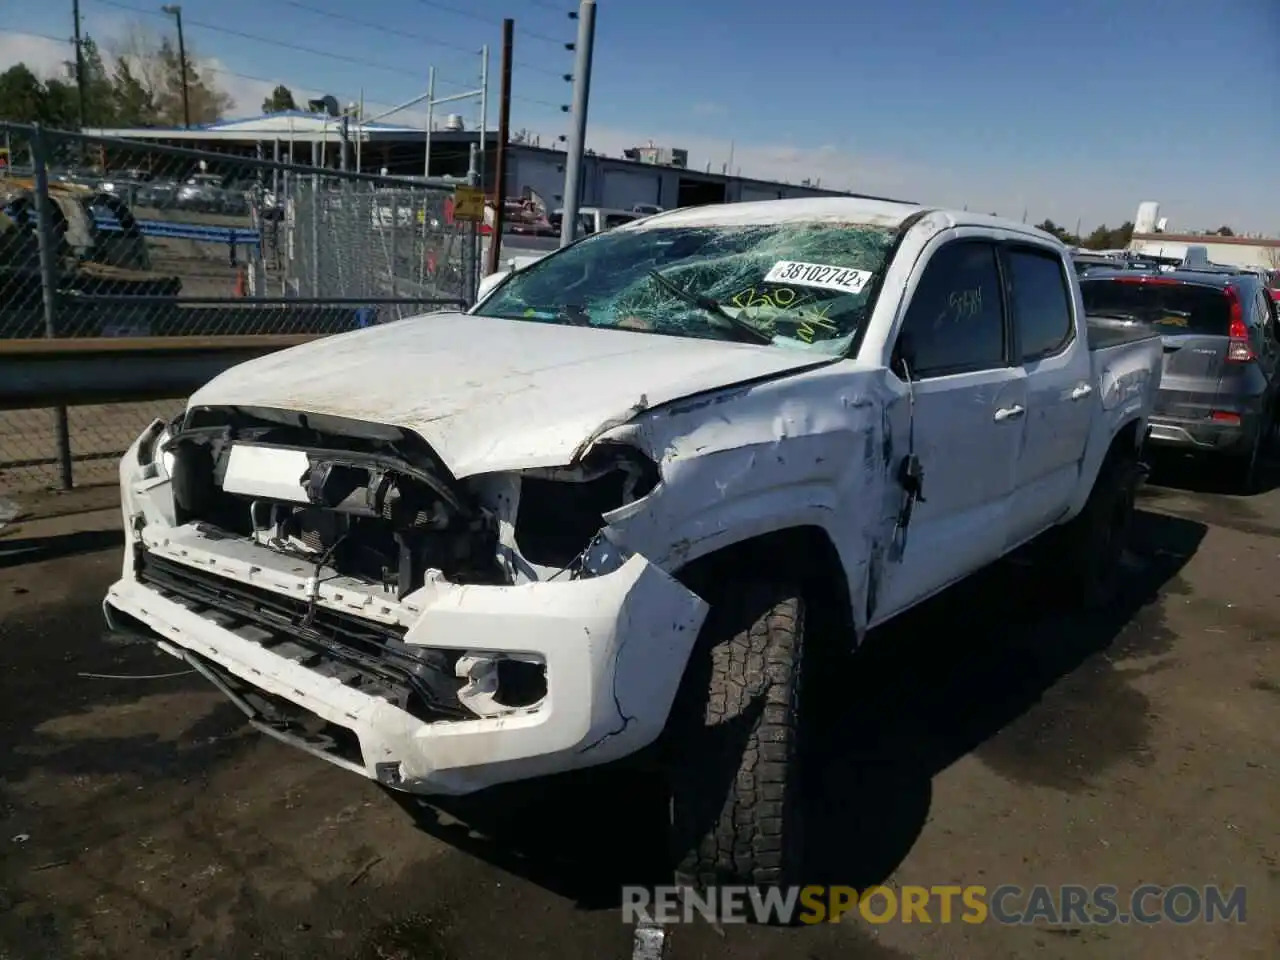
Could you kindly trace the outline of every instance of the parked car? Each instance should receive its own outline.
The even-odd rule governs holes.
[[[89,297],[111,295],[174,297],[181,293],[181,279],[154,273],[145,238],[127,205],[111,194],[67,181],[50,181],[48,194],[53,236],[57,241],[55,264],[58,291],[62,298],[56,319],[60,336],[99,336],[111,332],[112,320],[121,314],[117,306],[95,303]],[[31,308],[41,303],[43,296],[39,269],[37,201],[32,180],[12,178],[0,182],[0,289],[0,327],[8,337],[44,336],[46,320]],[[133,311],[134,315],[144,317],[165,307],[158,305]]]
[[[153,179],[149,172],[139,169],[128,169],[110,172],[97,182],[96,188],[101,191],[110,194],[130,206],[138,205],[137,197],[139,192]]]
[[[643,218],[644,214],[623,210],[587,206],[578,208],[578,235],[598,233]],[[560,232],[563,219],[563,209],[556,209],[548,216],[548,221],[557,236]]]
[[[853,197],[689,207],[600,232],[500,278],[467,314],[437,313],[315,341],[231,368],[194,393],[182,418],[150,425],[124,456],[121,488],[128,549],[104,605],[110,624],[185,660],[239,704],[261,730],[399,791],[451,794],[617,760],[654,745],[671,787],[671,834],[681,876],[765,885],[803,883],[798,845],[814,657],[856,645],[867,631],[1025,544],[1048,545],[1056,593],[1072,604],[1107,605],[1118,583],[1150,406],[1159,383],[1161,342],[1149,328],[1087,324],[1069,252],[1055,237],[1014,221]]]
[[[223,187],[223,177],[214,174],[198,173],[190,176],[178,187],[175,199],[177,207],[203,212],[221,212],[225,199],[225,191]]]
[[[1259,459],[1276,432],[1280,341],[1275,304],[1256,274],[1222,268],[1151,273],[1091,273],[1082,278],[1084,304],[1091,315],[1126,319],[1152,325],[1161,332],[1164,345],[1162,385],[1151,419],[1150,443],[1192,452],[1224,455],[1234,459],[1242,489],[1251,490],[1257,479]]]

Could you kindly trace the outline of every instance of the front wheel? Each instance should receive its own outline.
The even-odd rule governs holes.
[[[803,825],[801,798],[801,710],[806,654],[806,602],[798,585],[766,582],[734,582],[725,588],[713,606],[685,675],[673,717],[670,808],[677,883],[696,888],[719,884],[741,884],[763,888],[800,883]]]

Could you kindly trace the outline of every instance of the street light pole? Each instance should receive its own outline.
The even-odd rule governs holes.
[[[79,0],[73,0],[74,41],[75,49],[75,68],[78,102],[78,117],[79,127],[83,132],[86,122],[86,82],[81,25],[80,5]]]
[[[560,245],[565,246],[572,242],[576,236],[582,177],[582,171],[593,48],[596,6],[595,0],[581,0],[578,15],[578,28],[574,74],[573,107],[573,123],[565,167],[565,184],[563,190],[563,212]]]
[[[161,7],[162,12],[175,17],[180,65],[181,88],[183,111],[184,127],[189,129],[191,124],[189,104],[187,60],[186,56],[182,20],[182,11],[180,5],[167,4]]]

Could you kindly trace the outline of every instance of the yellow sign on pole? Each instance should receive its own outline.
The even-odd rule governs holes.
[[[469,186],[457,186],[455,190],[453,217],[457,220],[483,222],[484,218],[484,192],[481,188]]]

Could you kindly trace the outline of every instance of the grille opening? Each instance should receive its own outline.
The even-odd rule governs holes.
[[[188,653],[230,690],[258,713],[258,722],[305,744],[313,749],[361,767],[366,765],[358,737],[351,729],[328,721],[306,708],[278,697],[232,674],[197,654]]]
[[[344,685],[389,702],[425,722],[476,719],[456,698],[464,682],[454,674],[459,653],[407,645],[403,641],[405,628],[381,623],[240,583],[139,550],[135,560],[136,578],[166,597],[235,634],[323,676],[336,678]]]

